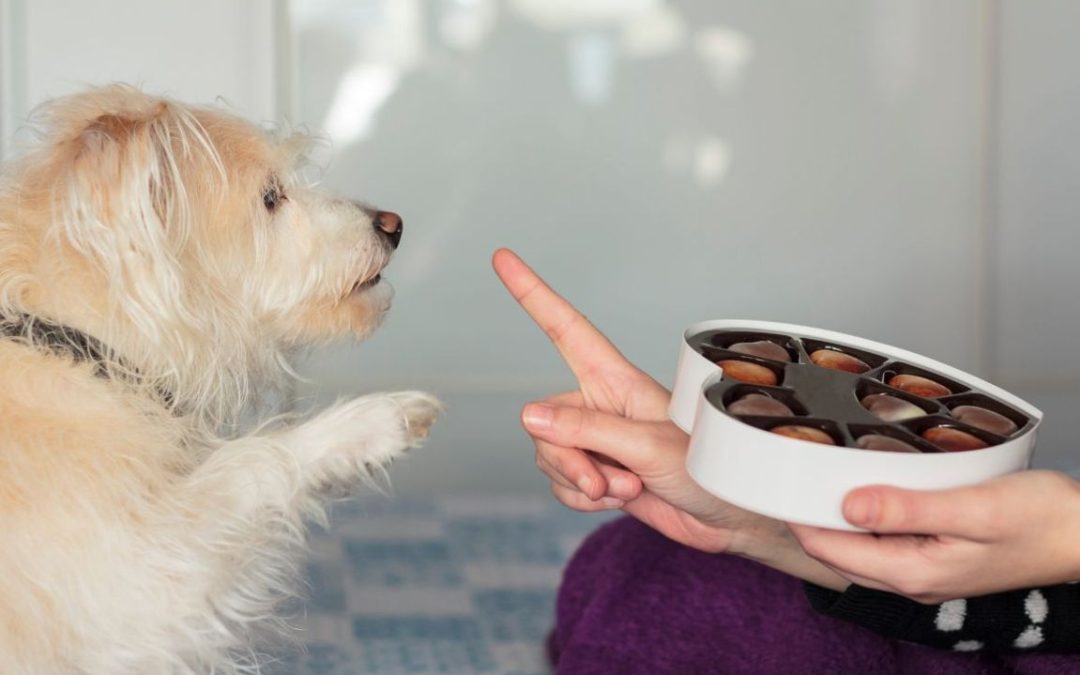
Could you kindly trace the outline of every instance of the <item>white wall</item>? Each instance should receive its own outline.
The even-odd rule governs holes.
[[[276,11],[281,3],[268,0],[185,0],[181,2],[142,2],[135,0],[95,0],[87,3],[62,0],[0,0],[0,129],[7,148],[12,136],[31,108],[49,97],[70,93],[85,86],[119,81],[143,85],[146,89],[197,102],[214,102],[220,97],[243,114],[262,122],[278,118],[277,38]]]
[[[997,229],[995,294],[994,349],[998,381],[1045,409],[1047,420],[1038,446],[1042,462],[1080,470],[1080,442],[1073,426],[1080,404],[1080,361],[1072,357],[1080,343],[1080,200],[1080,45],[1076,38],[1076,27],[1080,25],[1080,4],[1069,0],[1010,0],[1003,3],[1000,30],[1000,85],[997,127],[996,206]]]

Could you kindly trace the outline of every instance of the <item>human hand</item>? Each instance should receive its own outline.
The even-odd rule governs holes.
[[[514,253],[505,248],[494,253],[492,264],[499,277],[514,298],[549,337],[578,381],[579,389],[551,398],[552,403],[577,406],[632,419],[657,422],[666,421],[669,392],[653,379],[628,361],[607,338],[568,302],[557,294]],[[548,475],[556,474],[596,503],[603,498],[626,500],[636,497],[641,491],[641,483],[636,475],[582,450],[538,447],[537,462]]]
[[[875,485],[851,491],[843,501],[846,520],[872,533],[842,532],[795,525],[789,526],[807,552],[855,584],[900,594],[926,604],[1002,591],[1080,580],[1080,483],[1064,474],[1046,471],[1021,471],[974,486],[938,491],[915,491]]]
[[[785,547],[794,550],[799,548],[783,523],[735,507],[707,492],[691,479],[685,468],[688,436],[670,421],[647,421],[599,411],[566,401],[574,397],[563,395],[526,406],[522,421],[536,444],[538,466],[552,480],[552,493],[566,506],[583,511],[620,508],[675,541],[711,553],[731,553],[770,561],[779,556]],[[616,461],[640,481],[641,490],[628,498],[604,496],[597,501],[584,494],[565,473],[565,455],[588,452]]]
[[[652,378],[628,361],[602,333],[568,302],[557,294],[514,253],[507,249],[500,249],[493,255],[493,268],[514,298],[548,336],[578,381],[580,397],[579,401],[590,408],[632,417],[636,419],[666,420],[670,393]]]
[[[579,390],[557,395],[526,407],[521,418],[535,442],[538,467],[551,479],[553,495],[568,507],[584,511],[620,508],[672,539],[703,551],[736,553],[759,560],[784,571],[838,589],[848,583],[805,555],[783,523],[739,509],[711,495],[695,483],[684,469],[689,437],[666,418],[670,393],[628,361],[587,319],[556,293],[511,251],[499,250],[492,264],[508,290],[552,340],[578,380]]]

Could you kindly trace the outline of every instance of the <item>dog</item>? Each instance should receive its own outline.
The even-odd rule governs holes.
[[[33,115],[34,143],[0,172],[0,672],[6,675],[235,673],[260,671],[262,639],[286,631],[280,603],[295,595],[307,522],[323,520],[326,501],[380,475],[386,465],[425,439],[441,408],[435,397],[416,391],[376,394],[345,401],[303,419],[273,421],[244,433],[237,421],[290,380],[289,358],[295,351],[344,337],[364,337],[377,327],[390,306],[392,291],[380,276],[403,235],[401,217],[322,192],[298,180],[296,167],[307,147],[304,137],[270,134],[220,108],[191,106],[114,84],[48,102]]]

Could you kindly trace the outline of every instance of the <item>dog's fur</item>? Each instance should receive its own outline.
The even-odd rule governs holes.
[[[0,174],[0,321],[25,317],[21,335],[0,337],[0,674],[248,673],[258,670],[255,629],[275,624],[279,603],[293,591],[307,518],[320,519],[327,492],[349,488],[424,439],[439,409],[433,397],[417,392],[370,395],[339,404],[301,423],[283,423],[245,435],[225,432],[259,393],[280,385],[289,374],[285,356],[298,347],[373,330],[389,306],[390,292],[376,277],[388,261],[394,246],[373,224],[374,211],[297,183],[293,168],[305,145],[294,137],[280,140],[219,109],[191,107],[114,85],[54,101],[36,113],[36,144]],[[33,320],[64,325],[92,337],[105,347],[105,358],[90,362],[39,343]]]

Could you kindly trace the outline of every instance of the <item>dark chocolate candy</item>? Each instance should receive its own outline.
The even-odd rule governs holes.
[[[795,439],[829,445],[836,445],[834,439],[827,433],[817,428],[799,425],[783,425],[772,428],[770,431],[776,434]]]
[[[952,409],[951,413],[954,418],[971,426],[993,433],[1004,436],[1008,436],[1017,430],[1017,425],[1010,419],[998,413],[982,407],[971,405],[963,405]]]
[[[920,435],[925,439],[945,452],[952,452],[976,450],[989,447],[988,443],[973,435],[955,428],[941,426],[927,429]]]
[[[935,398],[948,395],[951,393],[949,389],[943,385],[928,378],[917,375],[909,374],[898,374],[890,378],[887,383],[891,387],[919,396],[930,398]]]
[[[728,359],[717,363],[723,370],[723,377],[750,383],[769,386],[776,385],[778,381],[776,373],[765,366],[751,362]]]

